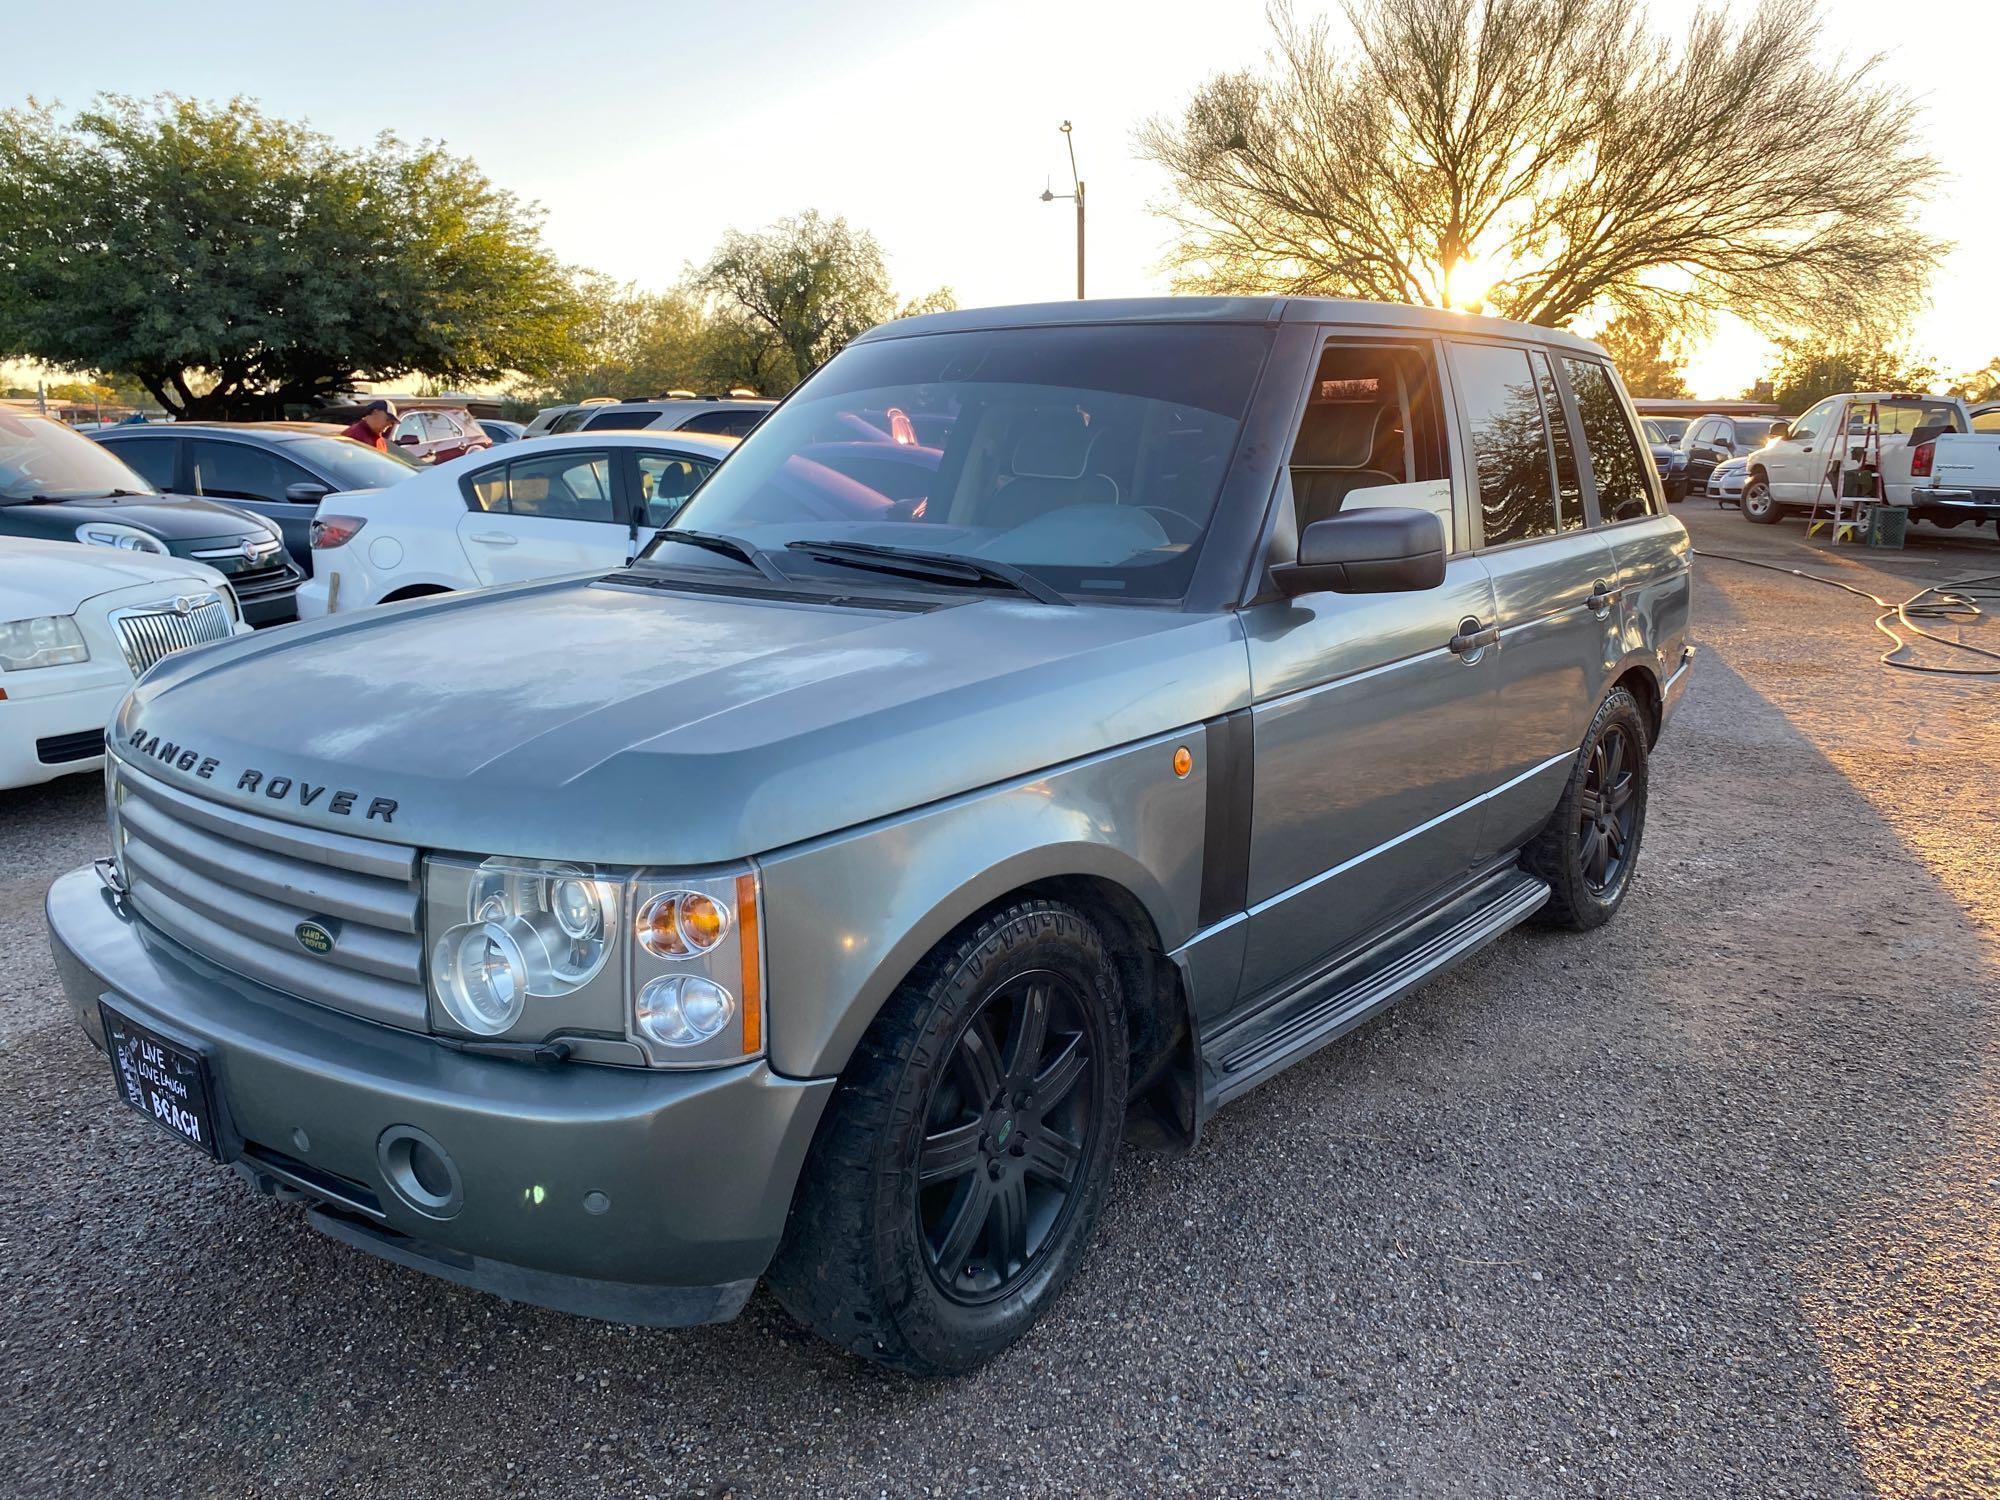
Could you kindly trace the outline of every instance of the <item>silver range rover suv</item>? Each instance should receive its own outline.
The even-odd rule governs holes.
[[[628,567],[342,616],[171,656],[136,685],[110,729],[111,857],[53,885],[49,921],[68,999],[128,1104],[353,1247],[503,1296],[600,1318],[669,1326],[731,1317],[761,1276],[801,1321],[856,1354],[919,1374],[965,1370],[1008,1346],[1060,1292],[1084,1253],[1123,1139],[1186,1144],[1217,1109],[1529,917],[1580,930],[1610,919],[1630,892],[1646,817],[1649,754],[1688,678],[1689,555],[1615,373],[1596,345],[1543,329],[1360,302],[1240,299],[1097,302],[939,314],[874,329],[767,417]],[[646,478],[623,449],[483,487],[466,503],[554,514],[585,496],[642,514]]]

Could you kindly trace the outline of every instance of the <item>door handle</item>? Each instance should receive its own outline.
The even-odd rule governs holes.
[[[1466,656],[1476,653],[1488,646],[1497,646],[1501,634],[1497,625],[1482,628],[1476,617],[1467,617],[1460,622],[1459,631],[1452,636],[1449,642],[1449,649],[1455,654]]]
[[[512,546],[517,545],[518,538],[506,533],[487,532],[471,534],[470,540],[491,546]]]
[[[1602,580],[1596,580],[1587,602],[1590,609],[1601,619],[1606,615],[1611,605],[1618,601],[1624,592],[1622,588],[1614,587]]]

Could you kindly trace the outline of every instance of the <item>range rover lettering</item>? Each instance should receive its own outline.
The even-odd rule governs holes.
[[[760,423],[630,563],[305,623],[272,640],[228,640],[162,663],[122,704],[107,772],[113,855],[51,888],[49,922],[68,1000],[128,1103],[351,1246],[477,1288],[595,1318],[671,1326],[732,1317],[762,1277],[800,1321],[855,1354],[916,1374],[964,1371],[1007,1347],[1058,1296],[1085,1252],[1123,1139],[1186,1146],[1220,1108],[1530,917],[1577,930],[1609,920],[1631,891],[1647,814],[1649,753],[1689,679],[1687,534],[1667,513],[1630,404],[1597,346],[1550,330],[1383,305],[1301,299],[1156,300],[952,312],[885,325],[853,342]]]

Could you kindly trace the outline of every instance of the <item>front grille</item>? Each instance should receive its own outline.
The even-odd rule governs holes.
[[[113,801],[117,848],[132,904],[151,925],[199,955],[237,974],[321,1005],[406,1029],[425,1030],[427,1009],[423,984],[418,855],[415,849],[279,822],[207,800],[137,773],[121,761],[114,769]],[[305,948],[297,929],[309,920],[333,936],[333,947],[322,956]]]
[[[233,629],[227,608],[216,595],[202,595],[186,609],[170,606],[147,606],[115,612],[112,617],[118,631],[124,655],[135,676],[140,675],[165,656],[194,645],[227,637]]]
[[[73,733],[37,739],[36,746],[38,760],[44,764],[60,764],[87,759],[103,754],[105,746],[105,732],[101,729],[90,729]]]
[[[229,575],[239,597],[256,598],[266,593],[282,589],[296,582],[300,575],[287,563],[281,561],[275,565],[252,568]]]

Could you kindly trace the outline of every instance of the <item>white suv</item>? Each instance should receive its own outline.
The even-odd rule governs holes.
[[[299,615],[309,618],[425,595],[620,566],[677,512],[695,488],[735,445],[737,439],[680,432],[579,434],[524,440],[423,472],[391,488],[331,495],[321,503],[311,538],[315,574],[299,593]]]

